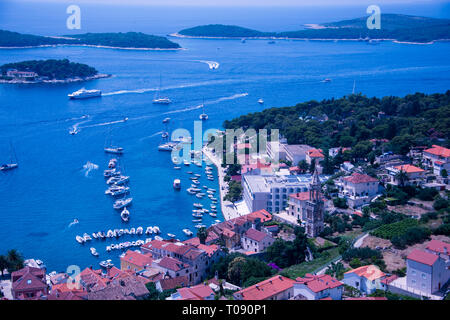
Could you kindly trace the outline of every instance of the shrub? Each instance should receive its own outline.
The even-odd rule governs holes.
[[[432,188],[423,188],[425,189],[420,189],[417,195],[417,198],[423,201],[432,201],[434,198],[438,193],[438,192],[436,189]]]
[[[444,209],[449,207],[449,201],[439,196],[437,196],[433,205],[433,207],[435,210],[439,210]]]
[[[450,236],[450,223],[446,223],[441,225],[432,232],[436,235],[443,235]]]
[[[347,209],[348,207],[348,206],[347,202],[345,198],[341,198],[337,197],[339,198],[334,198],[333,201],[334,206],[338,208]]]

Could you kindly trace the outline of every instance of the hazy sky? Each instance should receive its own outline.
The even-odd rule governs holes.
[[[450,1],[438,0],[17,0],[15,1],[30,2],[52,2],[76,4],[87,3],[117,4],[128,5],[169,5],[190,6],[194,5],[203,6],[328,6],[351,5],[369,5],[373,4],[377,5],[390,4],[410,4],[443,3]]]

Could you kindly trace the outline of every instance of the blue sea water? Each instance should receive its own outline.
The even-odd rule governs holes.
[[[249,40],[245,44],[235,40],[211,40],[173,39],[186,49],[178,51],[139,51],[78,47],[62,47],[0,50],[0,65],[8,62],[35,59],[64,58],[93,66],[102,73],[109,73],[114,77],[77,84],[52,84],[16,85],[0,84],[0,163],[9,159],[9,141],[13,142],[21,166],[17,170],[0,174],[0,254],[11,248],[17,248],[26,256],[43,260],[50,270],[64,270],[68,265],[75,264],[83,268],[108,258],[117,263],[118,252],[105,253],[105,246],[118,240],[97,241],[81,246],[75,240],[75,234],[125,227],[116,211],[112,209],[112,200],[103,194],[106,186],[102,173],[109,158],[103,151],[105,140],[111,136],[115,144],[123,146],[126,151],[121,161],[131,181],[133,204],[130,208],[131,217],[127,227],[158,225],[164,234],[172,233],[185,240],[181,230],[186,227],[194,230],[191,213],[193,202],[210,203],[188,195],[185,190],[190,183],[187,171],[204,172],[195,166],[174,171],[169,154],[157,151],[163,118],[171,117],[170,129],[185,128],[191,131],[201,111],[198,107],[204,99],[209,120],[203,123],[203,129],[220,128],[224,120],[271,107],[289,106],[307,100],[340,97],[351,93],[355,81],[357,91],[369,96],[404,95],[417,92],[434,93],[450,90],[449,42],[426,45],[397,44],[389,42],[373,45],[357,42],[278,41],[272,45],[263,40]],[[119,31],[135,30],[164,34],[179,30],[164,21],[156,25],[138,20],[133,24],[128,20],[127,30],[125,21]],[[67,94],[82,87],[100,89],[106,94],[102,98],[79,101],[67,100]],[[175,102],[169,106],[153,105],[152,101],[161,73],[163,92]],[[25,24],[21,27],[17,20],[0,20],[0,29],[32,32],[35,27]],[[57,34],[65,33],[56,21],[39,27],[43,34],[52,30]],[[181,177],[183,189],[180,193],[173,190],[172,181]],[[200,186],[206,185],[218,189],[217,181],[207,181],[203,174]],[[87,174],[83,167],[88,161],[100,166]],[[97,247],[101,258],[95,258],[89,254],[89,246]],[[204,61],[215,61],[221,64],[218,69],[212,71]],[[82,131],[73,137],[67,132],[74,124]],[[89,31],[119,30],[103,26]],[[75,217],[81,223],[68,227]],[[332,78],[332,83],[321,83],[323,78]],[[257,103],[259,97],[265,99],[264,107]],[[205,14],[199,24],[211,18]],[[126,122],[117,122],[125,117],[130,119]],[[215,219],[206,218],[208,225]],[[185,25],[196,25],[193,20]],[[143,25],[153,27],[146,31]],[[9,6],[9,12],[16,12]]]

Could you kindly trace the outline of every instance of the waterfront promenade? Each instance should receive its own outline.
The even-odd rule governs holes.
[[[225,220],[229,220],[240,216],[241,215],[234,204],[229,201],[225,201],[224,198],[227,193],[228,189],[228,182],[224,181],[225,173],[225,169],[221,165],[221,159],[213,154],[211,150],[205,146],[202,150],[204,155],[216,166],[218,174],[220,197],[221,210]]]

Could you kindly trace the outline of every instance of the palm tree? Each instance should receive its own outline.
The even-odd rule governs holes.
[[[406,172],[402,170],[401,170],[395,174],[395,179],[400,182],[399,183],[401,187],[404,187],[405,183],[409,178]]]
[[[4,274],[3,275],[4,271],[4,270],[8,268],[9,264],[7,259],[4,255],[0,255],[0,270],[2,277]]]
[[[8,262],[8,271],[12,272],[20,269],[23,268],[24,262],[22,255],[15,249],[12,249],[8,251],[6,258]]]

